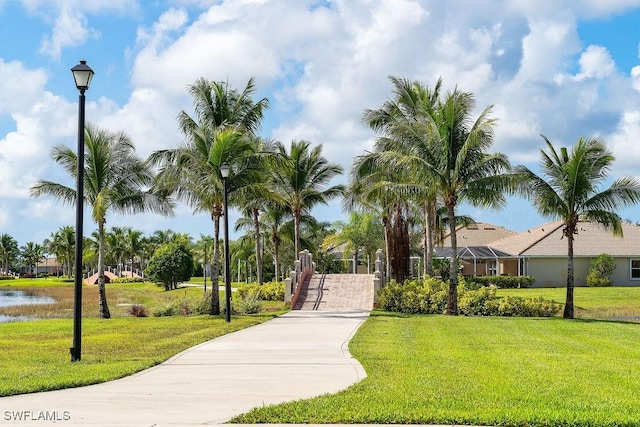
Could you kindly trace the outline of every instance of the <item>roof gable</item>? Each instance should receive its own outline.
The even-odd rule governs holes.
[[[623,223],[623,238],[614,236],[611,230],[606,230],[600,223],[586,221],[578,223],[578,234],[574,235],[574,256],[592,257],[604,253],[616,256],[640,256],[640,227],[630,223]],[[490,246],[515,255],[540,257],[551,256],[567,257],[567,240],[563,232],[564,222],[560,220],[530,229],[514,236],[491,243]]]
[[[456,230],[457,246],[461,247],[468,246],[485,246],[490,242],[510,236],[516,235],[517,233],[503,227],[481,222],[477,222],[466,226],[458,226]],[[447,234],[444,239],[442,246],[447,247],[451,247],[450,234]]]

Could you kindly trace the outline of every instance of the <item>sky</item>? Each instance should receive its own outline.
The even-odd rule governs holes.
[[[76,186],[50,156],[51,148],[61,143],[75,149],[77,138],[78,94],[70,69],[83,58],[96,73],[86,96],[86,121],[113,131],[124,131],[132,138],[140,155],[146,157],[156,150],[175,147],[182,141],[176,118],[181,109],[192,113],[187,87],[200,77],[228,83],[241,90],[253,76],[257,87],[256,99],[267,97],[272,105],[266,113],[260,134],[286,143],[302,139],[322,145],[325,157],[345,168],[345,175],[333,183],[345,183],[354,158],[371,149],[376,135],[361,122],[364,108],[376,108],[391,97],[390,75],[418,80],[432,87],[441,76],[446,90],[456,87],[475,94],[478,112],[491,104],[498,122],[493,150],[506,153],[513,164],[524,164],[537,172],[543,133],[557,146],[572,146],[579,137],[601,136],[616,157],[610,177],[637,176],[640,162],[640,0],[235,0],[0,0],[0,234],[9,233],[22,245],[29,241],[40,243],[60,227],[75,224],[75,209],[48,197],[30,198],[28,189],[42,178]],[[106,227],[127,226],[149,233],[169,229],[194,236],[212,234],[213,224],[207,214],[193,214],[191,208],[181,205],[172,219],[153,214],[129,216],[109,214]],[[546,222],[525,199],[511,198],[505,208],[497,211],[461,206],[460,213],[519,232]],[[346,216],[338,200],[311,212],[322,221],[345,220]],[[620,211],[622,218],[640,222],[640,206]],[[96,229],[85,208],[85,236]],[[238,214],[232,211],[230,218],[232,225]]]

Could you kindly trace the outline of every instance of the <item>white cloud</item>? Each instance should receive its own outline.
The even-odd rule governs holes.
[[[575,80],[580,81],[589,78],[602,79],[611,75],[615,72],[615,63],[607,49],[601,46],[590,45],[580,57],[579,62],[581,68],[580,72],[575,76]]]

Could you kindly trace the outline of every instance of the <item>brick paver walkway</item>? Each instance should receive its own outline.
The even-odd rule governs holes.
[[[374,276],[369,274],[327,274],[320,290],[322,274],[314,274],[307,288],[302,290],[301,294],[295,309],[306,310],[332,311],[347,310],[370,310],[373,308],[374,296],[374,291],[373,284]]]

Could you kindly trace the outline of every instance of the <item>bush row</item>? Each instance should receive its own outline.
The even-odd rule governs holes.
[[[117,278],[111,279],[110,283],[137,283],[144,282],[144,279],[140,277],[115,277]]]
[[[464,279],[460,276],[458,290],[458,306],[460,314],[471,316],[515,316],[538,317],[549,317],[558,313],[563,305],[541,298],[497,297],[495,288],[483,287],[476,289],[470,289]],[[378,292],[378,303],[380,308],[387,311],[415,314],[443,314],[446,308],[449,284],[437,278],[428,278],[423,281],[408,281],[403,284],[391,283]]]
[[[10,276],[0,275],[0,280],[14,280],[15,278],[14,276]]]
[[[501,288],[527,288],[532,286],[535,282],[535,276],[479,276],[474,278],[469,278],[468,288],[477,289],[481,288],[483,285],[487,287],[491,285]]]
[[[209,313],[211,300],[211,292],[208,292],[201,297],[194,299],[187,298],[175,300],[167,304],[155,306],[150,310],[141,305],[132,305],[129,309],[129,315],[136,317],[145,317],[149,316],[149,310],[154,317],[200,315]],[[261,312],[262,308],[262,302],[257,298],[255,294],[252,294],[232,300],[232,313],[237,314],[252,314]],[[221,312],[223,315],[226,309],[224,304],[221,304]]]

